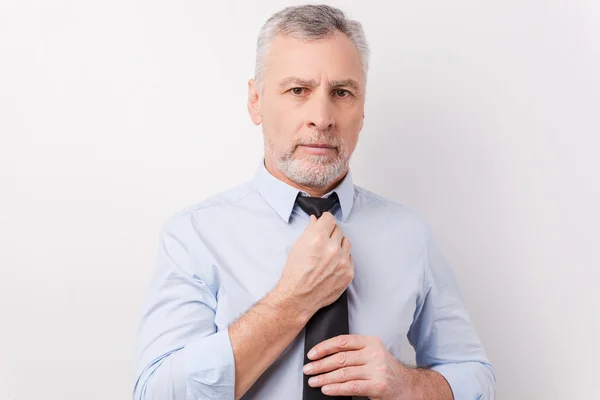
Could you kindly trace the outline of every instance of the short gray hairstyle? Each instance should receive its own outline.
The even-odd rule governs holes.
[[[313,40],[329,37],[337,31],[345,34],[354,44],[360,53],[365,81],[367,76],[369,57],[369,48],[361,24],[357,21],[348,19],[340,9],[326,5],[316,5],[293,6],[287,7],[276,13],[269,18],[260,30],[257,42],[255,77],[258,88],[261,93],[264,87],[264,75],[268,61],[268,55],[272,41],[278,35],[288,36],[302,40]]]

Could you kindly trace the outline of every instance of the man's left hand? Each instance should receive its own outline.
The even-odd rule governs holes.
[[[304,373],[311,376],[308,384],[313,387],[321,387],[324,394],[331,396],[367,396],[374,400],[407,399],[411,397],[411,371],[388,352],[381,340],[374,336],[352,335],[341,335],[321,342],[310,350],[307,357],[312,361],[303,368]]]

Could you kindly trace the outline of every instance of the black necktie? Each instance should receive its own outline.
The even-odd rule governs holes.
[[[340,335],[349,333],[348,320],[348,304],[346,291],[344,291],[340,297],[331,304],[319,310],[314,314],[306,325],[305,334],[304,359],[304,365],[311,361],[307,356],[308,351],[317,344],[327,339]],[[295,203],[309,215],[314,215],[318,218],[325,212],[330,210],[339,203],[338,195],[334,193],[327,198],[307,197],[298,195]],[[315,388],[308,386],[309,375],[304,374],[303,396],[303,400],[348,399],[352,397],[342,396],[328,396],[322,393],[319,387]]]

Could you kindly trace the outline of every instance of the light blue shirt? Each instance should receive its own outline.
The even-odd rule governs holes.
[[[289,249],[308,224],[309,216],[294,203],[299,190],[273,177],[261,162],[254,179],[177,213],[168,220],[161,229],[156,271],[147,292],[138,338],[136,381],[134,391],[134,400],[166,400],[233,399],[235,379],[234,357],[227,327],[275,286],[282,273]],[[449,381],[456,400],[494,399],[495,376],[462,301],[461,294],[452,271],[432,239],[427,223],[409,208],[381,197],[353,184],[350,172],[335,190],[341,203],[332,211],[345,236],[351,239],[355,276],[348,288],[350,334],[379,336],[395,358],[402,359],[401,342],[406,337],[415,350],[417,366],[438,371]],[[302,399],[304,329],[242,398],[255,400]]]

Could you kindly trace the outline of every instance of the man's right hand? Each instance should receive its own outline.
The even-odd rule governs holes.
[[[229,327],[229,333],[235,361],[235,399],[241,398],[260,376],[297,336],[315,312],[338,299],[354,277],[354,267],[350,251],[351,247],[348,239],[344,237],[332,214],[325,213],[318,219],[313,216],[305,230],[291,248],[281,277],[275,287]]]
[[[332,303],[343,293],[354,277],[354,264],[350,253],[351,247],[349,239],[344,236],[331,213],[325,212],[318,220],[315,216],[311,216],[308,226],[291,248],[281,277],[276,287],[282,294],[293,297],[301,305],[305,312],[309,312],[311,316],[319,309]]]

